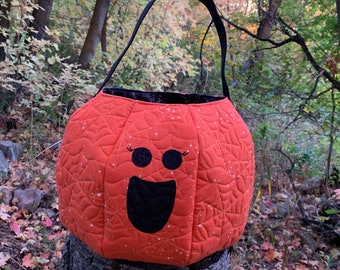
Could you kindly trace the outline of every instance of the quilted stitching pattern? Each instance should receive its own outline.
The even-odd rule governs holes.
[[[58,187],[61,220],[65,227],[101,255],[109,259],[120,258],[131,260],[183,266],[196,262],[209,255],[232,245],[238,240],[245,227],[253,190],[254,170],[254,156],[251,136],[245,124],[228,99],[201,104],[189,104],[191,105],[150,103],[101,93],[73,114],[67,126],[59,156],[56,175]],[[136,229],[129,219],[127,212],[127,197],[129,183],[132,177],[154,183],[159,183],[174,180],[176,184],[176,195],[170,217],[161,229],[153,233],[147,233]],[[172,170],[165,167],[162,157],[169,148],[183,153],[181,167]],[[143,167],[136,166],[132,161],[132,150],[141,147],[150,150],[152,157],[149,164]]]

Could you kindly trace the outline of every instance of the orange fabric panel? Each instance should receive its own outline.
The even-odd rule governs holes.
[[[251,136],[243,121],[227,98],[202,104],[167,104],[146,102],[100,93],[72,115],[66,129],[58,160],[56,174],[58,187],[61,221],[67,229],[101,255],[110,259],[121,259],[182,266],[196,262],[213,253],[233,245],[237,241],[244,230],[252,197],[254,176],[254,153]]]

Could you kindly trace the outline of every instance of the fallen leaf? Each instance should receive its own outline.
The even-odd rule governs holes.
[[[67,231],[62,231],[60,232],[55,233],[57,234],[50,235],[48,236],[48,240],[52,241],[53,240],[57,240],[65,237],[67,233],[65,232]]]
[[[277,259],[282,259],[283,257],[283,252],[278,251],[274,251],[274,258]]]
[[[11,231],[12,231],[18,236],[19,236],[21,232],[21,228],[20,227],[16,221],[15,221],[11,223],[10,226]]]
[[[335,200],[340,200],[340,189],[335,189],[334,192],[333,198],[337,199]]]
[[[275,252],[272,250],[268,250],[264,252],[264,257],[263,255],[264,260],[268,262],[272,262],[275,258]]]
[[[7,261],[11,258],[10,255],[6,254],[5,254],[2,252],[0,252],[0,267],[1,267],[5,266]]]
[[[22,261],[22,265],[25,267],[32,268],[32,269],[36,267],[37,263],[36,258],[31,256],[33,255],[30,253],[29,253],[23,257]]]
[[[57,251],[54,251],[53,255],[57,258],[62,259],[62,251],[61,250],[59,251],[55,250]]]
[[[42,224],[46,227],[52,227],[53,225],[53,223],[51,219],[47,216],[45,216],[45,220],[41,222],[43,223]]]
[[[286,201],[286,200],[288,197],[288,195],[282,193],[278,193],[275,195],[275,199],[278,201]]]
[[[319,265],[319,261],[312,261],[310,260],[308,261],[309,265],[314,266],[318,266]]]
[[[319,265],[319,261],[306,260],[302,260],[299,262],[306,264],[304,265],[313,266],[318,266]]]
[[[59,208],[59,204],[57,202],[53,202],[51,205],[51,208],[54,209],[58,210]]]
[[[43,254],[40,254],[40,256],[36,257],[36,260],[38,264],[43,265],[47,264],[49,261],[49,254],[45,253],[41,253]]]
[[[337,248],[332,248],[330,251],[331,257],[336,260],[340,255],[340,250]]]
[[[269,250],[273,248],[272,244],[269,242],[265,242],[261,245],[261,249],[264,250]]]
[[[58,251],[61,251],[64,245],[64,244],[65,243],[60,240],[58,240],[55,245],[55,249]]]
[[[7,221],[10,216],[10,215],[2,211],[0,211],[0,219],[4,220],[2,221]]]
[[[303,265],[297,265],[295,269],[298,270],[308,270],[310,269],[305,267],[307,266]]]
[[[272,202],[268,200],[269,201],[265,200],[267,201],[263,201],[263,204],[267,207],[269,208],[270,206],[271,208]]]
[[[295,250],[301,245],[300,238],[297,238],[293,240],[286,243],[287,245],[288,251],[291,252],[294,250]]]
[[[12,216],[8,213],[11,213],[13,211],[13,207],[10,206],[3,203],[1,203],[0,206],[0,219],[2,219],[4,221],[8,221],[8,219]]]

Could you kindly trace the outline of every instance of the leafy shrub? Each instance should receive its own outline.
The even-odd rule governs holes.
[[[2,45],[6,54],[6,58],[0,64],[0,81],[2,93],[6,92],[6,100],[1,102],[1,111],[6,110],[8,115],[17,122],[19,126],[26,129],[28,134],[24,135],[31,136],[30,140],[24,140],[30,142],[28,147],[31,151],[35,140],[45,140],[53,134],[59,138],[61,135],[61,129],[65,124],[72,109],[75,98],[83,97],[93,93],[93,86],[92,78],[87,71],[83,71],[78,70],[76,65],[66,63],[66,58],[61,58],[59,54],[59,46],[53,39],[43,40],[38,40],[29,35],[32,30],[26,23],[32,19],[31,13],[33,8],[37,8],[33,1],[27,1],[25,4],[27,8],[18,10],[13,6],[10,16],[10,29],[0,29],[7,39]],[[55,34],[51,31],[47,31],[50,37]]]

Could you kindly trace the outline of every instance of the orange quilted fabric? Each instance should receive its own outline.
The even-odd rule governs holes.
[[[181,266],[196,262],[217,251],[231,246],[237,242],[245,227],[252,197],[254,174],[254,153],[251,136],[246,126],[228,98],[205,103],[189,104],[174,104],[154,103],[106,94],[101,92],[72,115],[66,129],[58,160],[56,174],[59,196],[60,218],[66,228],[100,255],[110,259],[123,259]]]

